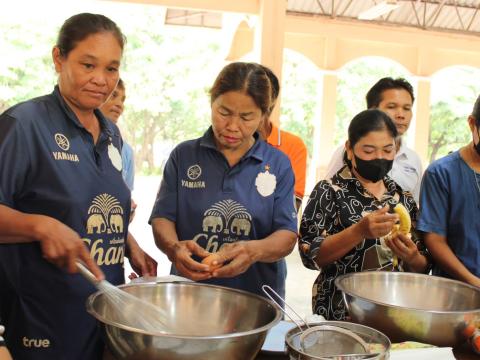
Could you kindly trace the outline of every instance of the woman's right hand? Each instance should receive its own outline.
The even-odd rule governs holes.
[[[46,260],[63,269],[67,269],[69,273],[77,273],[76,260],[82,261],[85,265],[95,276],[99,280],[104,280],[104,274],[92,258],[84,242],[74,230],[57,220],[51,217],[42,215],[32,215],[34,218],[34,237],[39,240],[43,256]]]
[[[203,280],[211,278],[210,266],[196,261],[192,258],[192,254],[199,257],[204,258],[212,254],[204,249],[193,240],[185,240],[183,241],[178,241],[173,248],[169,256],[169,258],[172,262],[180,275],[195,281]]]
[[[389,206],[387,205],[380,209],[372,212],[361,219],[356,225],[360,233],[363,238],[372,239],[382,237],[388,234],[392,230],[393,226],[399,219],[398,215],[389,213]]]

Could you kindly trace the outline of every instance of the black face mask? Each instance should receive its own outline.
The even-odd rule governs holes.
[[[355,169],[361,177],[362,177],[373,182],[376,182],[384,178],[391,169],[393,164],[393,160],[381,159],[365,160],[361,159],[354,155],[355,157],[356,166]]]

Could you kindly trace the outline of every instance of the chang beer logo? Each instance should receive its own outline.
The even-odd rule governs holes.
[[[215,204],[204,213],[204,217],[202,223],[202,233],[196,235],[193,240],[198,241],[206,242],[205,249],[210,252],[214,252],[219,251],[220,243],[229,243],[237,241],[241,237],[247,237],[250,235],[252,218],[244,206],[230,199],[221,201]]]
[[[115,233],[123,233],[124,226],[123,221],[123,210],[118,200],[113,196],[106,194],[102,194],[94,198],[91,205],[88,210],[87,231],[88,234]]]
[[[123,217],[124,211],[119,201],[113,196],[104,193],[94,198],[91,205],[88,210],[88,217],[86,226],[87,234],[96,239],[85,238],[84,240],[88,245],[90,249],[91,257],[95,259],[98,265],[107,265],[123,263],[124,249],[124,224]],[[102,234],[109,234],[109,240],[101,238]]]

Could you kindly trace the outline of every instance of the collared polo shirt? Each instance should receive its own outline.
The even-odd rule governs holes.
[[[272,123],[272,127],[271,132],[267,139],[268,143],[286,154],[290,161],[295,177],[295,196],[300,200],[302,200],[305,192],[306,170],[307,158],[307,148],[301,138],[289,132],[281,130]]]
[[[16,105],[0,115],[0,204],[25,213],[50,216],[69,226],[83,238],[94,259],[104,272],[107,280],[114,284],[123,283],[124,242],[126,238],[130,208],[130,193],[122,178],[120,153],[122,141],[117,127],[103,117],[100,111],[94,111],[100,123],[101,131],[96,144],[90,134],[67,105],[56,87],[52,94],[38,98]],[[0,315],[6,326],[5,340],[15,359],[57,359],[61,360],[88,359],[101,359],[104,347],[94,318],[85,311],[85,301],[96,289],[78,274],[70,275],[43,259],[39,242],[17,244],[0,244]]]
[[[294,176],[287,156],[256,137],[255,143],[236,165],[230,167],[225,157],[215,146],[213,132],[210,127],[202,138],[181,143],[172,152],[166,164],[162,181],[152,213],[151,218],[165,218],[175,223],[179,240],[194,240],[209,252],[217,252],[223,244],[246,240],[260,240],[279,230],[288,230],[297,233],[297,220],[294,202]],[[244,273],[232,278],[222,278],[207,280],[206,282],[244,290],[262,295],[261,286],[266,284],[277,290],[284,286],[285,276],[281,280],[278,275],[284,265],[283,260],[270,263],[255,263]],[[177,274],[176,269],[172,268],[172,273]]]
[[[424,175],[422,182],[420,202],[420,214],[417,229],[429,233],[434,233],[446,237],[449,246],[453,252],[469,271],[476,276],[480,278],[480,183],[477,178],[480,174],[476,173],[462,158],[459,151],[455,151],[429,165]],[[433,274],[439,276],[452,277],[434,263]]]
[[[420,159],[416,152],[409,148],[402,142],[401,146],[394,159],[392,169],[388,174],[403,190],[411,192],[417,204],[419,203],[420,189],[423,171],[422,164]],[[345,151],[345,145],[340,145],[332,155],[324,179],[330,179],[344,166],[343,155]]]

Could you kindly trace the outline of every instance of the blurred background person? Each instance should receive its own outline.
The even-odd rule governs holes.
[[[271,100],[272,104],[267,114],[265,119],[258,130],[262,138],[274,147],[286,154],[290,160],[295,177],[295,199],[297,212],[300,209],[305,191],[306,172],[307,160],[307,149],[305,144],[301,138],[289,132],[280,129],[270,120],[270,116],[275,106],[280,90],[280,86],[278,78],[268,67],[261,65],[269,78],[272,86]]]
[[[390,77],[386,77],[381,79],[367,92],[366,101],[368,109],[378,109],[383,111],[388,114],[396,126],[398,134],[396,141],[396,155],[394,159],[392,168],[389,175],[403,190],[411,192],[418,206],[421,180],[423,172],[421,160],[416,152],[408,147],[402,137],[409,128],[413,116],[412,109],[415,98],[413,88],[409,82],[402,78],[394,79]],[[325,179],[330,179],[338,170],[344,166],[343,158],[343,154],[345,150],[345,145],[341,144],[334,153],[327,168]]]

